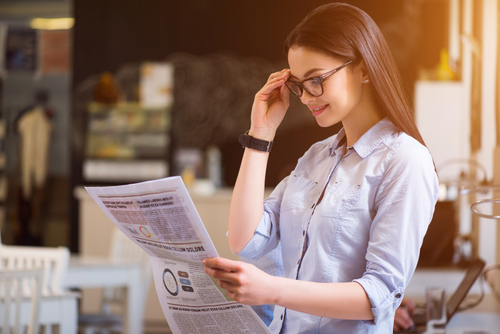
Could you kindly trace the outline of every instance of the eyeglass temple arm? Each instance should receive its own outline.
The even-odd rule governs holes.
[[[335,69],[330,72],[327,73],[320,77],[322,80],[323,81],[327,78],[334,74],[338,71],[345,67],[354,61],[352,61],[352,60],[348,62]]]

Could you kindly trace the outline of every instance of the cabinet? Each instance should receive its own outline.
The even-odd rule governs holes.
[[[169,108],[150,108],[144,107],[137,103],[122,103],[114,105],[107,105],[92,102],[88,105],[87,116],[87,132],[85,140],[85,147],[83,167],[83,177],[86,182],[99,181],[124,181],[128,182],[159,178],[168,176],[169,170],[166,157],[168,153],[170,140],[169,135],[170,123],[170,115]]]
[[[125,64],[112,74],[106,72],[88,77],[75,88],[73,98],[73,110],[71,124],[71,187],[69,245],[72,252],[78,253],[80,246],[79,207],[77,198],[73,196],[74,189],[84,186],[108,185],[118,185],[160,178],[169,176],[172,146],[171,141],[174,69],[170,62],[142,62]]]

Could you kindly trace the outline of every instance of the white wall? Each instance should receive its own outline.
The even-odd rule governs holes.
[[[497,21],[498,5],[497,0],[484,0],[483,24],[482,65],[482,137],[482,147],[477,159],[487,168],[489,174],[489,178],[493,179],[493,154],[495,146],[496,136],[495,121],[495,96],[496,90],[495,79],[496,73],[497,35]],[[498,224],[496,220],[480,218],[480,236],[479,253],[482,258],[486,260],[487,264],[491,264],[500,259],[495,259],[496,231]],[[500,248],[500,243],[496,246]]]
[[[470,100],[472,53],[472,46],[462,42],[462,82],[430,81],[420,81],[415,84],[415,111],[417,124],[438,168],[449,159],[470,157]],[[496,131],[495,126],[495,85],[497,38],[497,0],[484,0],[482,27],[483,33],[482,56],[482,131],[481,135],[482,145],[477,157],[478,161],[486,168],[488,181],[493,179],[493,153],[495,146]],[[487,264],[495,263],[496,227],[498,223],[494,220],[480,218],[479,256],[486,260]],[[468,201],[464,201],[462,208],[460,232],[467,233],[470,229],[470,214]],[[443,180],[452,176],[457,171],[444,169],[440,176]],[[461,10],[469,10],[472,0],[465,0]],[[493,194],[478,195],[478,199],[491,198]],[[471,25],[470,21],[464,23],[464,29]]]

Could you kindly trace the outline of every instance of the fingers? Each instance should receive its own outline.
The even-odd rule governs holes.
[[[215,278],[219,281],[219,286],[223,287],[225,281],[232,285],[236,284],[238,280],[236,273],[240,271],[241,267],[241,263],[239,261],[235,261],[223,258],[208,258],[203,260],[205,267],[205,273]]]
[[[239,261],[235,261],[224,258],[207,258],[203,260],[203,264],[207,267],[215,269],[221,269],[234,272],[239,270],[241,266],[241,264]]]
[[[414,325],[413,321],[408,311],[405,307],[399,307],[396,311],[395,315],[394,326],[395,328],[400,329],[408,329]]]
[[[219,281],[219,286],[229,292],[234,293],[235,286],[229,282],[225,281]]]
[[[278,78],[284,75],[285,74],[286,74],[291,70],[287,69],[283,69],[283,70],[276,72],[272,73],[269,77],[268,81],[275,78]]]
[[[406,308],[411,316],[412,315],[415,309],[415,305],[416,307],[414,300],[410,298],[403,298],[401,305],[402,306],[406,307]]]
[[[282,100],[288,108],[289,104],[289,97],[290,91],[284,84],[281,88],[280,92],[280,96]]]
[[[260,92],[262,94],[267,95],[271,93],[276,89],[283,86],[290,75],[289,70],[284,70],[279,72],[278,72],[271,75],[267,82],[263,87]]]
[[[239,271],[239,265],[238,261],[233,261],[228,259],[222,258],[208,258],[203,260],[205,267],[204,269],[205,273],[215,278],[219,286],[227,291],[229,296],[233,299],[235,299],[237,294],[236,291],[238,286],[240,285],[237,271]]]
[[[221,282],[228,282],[232,284],[234,284],[237,282],[237,278],[236,273],[227,271],[222,269],[212,268],[206,267],[204,270],[206,274],[207,274],[213,277],[218,280],[220,286],[222,287]]]

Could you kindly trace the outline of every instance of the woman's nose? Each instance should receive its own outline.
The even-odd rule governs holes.
[[[300,98],[301,102],[306,105],[314,99],[315,99],[315,97],[309,94],[307,91],[303,90],[303,92]]]

